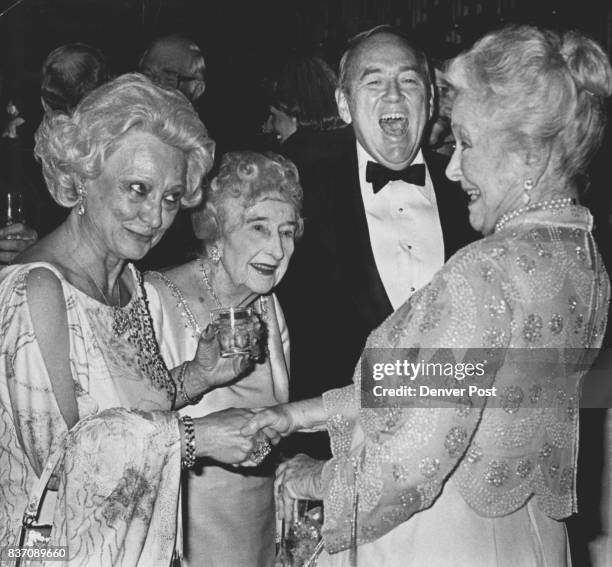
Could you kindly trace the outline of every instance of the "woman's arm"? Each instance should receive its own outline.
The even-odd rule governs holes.
[[[44,268],[35,268],[28,274],[27,287],[28,306],[36,338],[60,412],[70,430],[79,420],[78,410],[69,359],[70,347],[68,324],[62,285],[55,274]],[[249,410],[232,409],[195,419],[196,439],[196,456],[207,457],[227,463],[236,463],[244,461],[261,435],[247,436],[240,434],[240,429],[253,414]],[[216,380],[226,381],[240,373],[240,361],[219,358],[216,338],[214,332],[203,337],[198,350],[200,354],[190,365],[190,373],[185,373],[185,387],[190,388],[193,373],[194,391],[203,384],[208,385]],[[184,427],[179,423],[181,434],[181,452],[184,457]],[[210,361],[211,368],[204,367]],[[173,371],[174,376],[180,368]]]
[[[262,429],[270,437],[285,437],[296,431],[305,432],[322,431],[326,429],[327,416],[322,397],[287,403],[259,410],[242,430],[244,435],[252,435]]]
[[[66,308],[62,285],[57,276],[47,269],[43,268],[35,268],[29,272],[27,282],[27,301],[34,332],[59,410],[69,430],[78,421],[79,417],[74,385],[69,361],[70,349]]]
[[[214,389],[224,385],[246,374],[253,365],[253,362],[248,355],[243,355],[226,358],[221,357],[217,337],[213,327],[209,325],[200,337],[194,358],[171,370],[171,375],[177,387],[177,392],[174,409],[179,409],[197,403],[205,394]]]

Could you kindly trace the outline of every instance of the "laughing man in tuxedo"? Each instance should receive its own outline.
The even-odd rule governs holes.
[[[380,26],[354,37],[341,59],[339,83],[336,98],[341,119],[352,126],[354,136],[347,139],[341,155],[317,171],[303,172],[306,223],[304,240],[299,245],[281,296],[292,337],[292,368],[293,394],[296,399],[317,395],[326,390],[348,384],[368,334],[417,290],[427,284],[435,273],[451,255],[477,237],[469,225],[465,193],[445,177],[446,157],[421,149],[425,130],[433,111],[433,92],[430,71],[425,55],[394,28]]]

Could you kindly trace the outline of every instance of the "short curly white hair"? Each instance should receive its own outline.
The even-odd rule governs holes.
[[[237,207],[244,210],[266,196],[275,195],[293,206],[297,223],[296,239],[303,234],[303,221],[301,213],[303,198],[303,193],[297,168],[290,160],[276,153],[268,152],[264,154],[250,151],[224,153],[217,174],[212,180],[206,190],[205,207],[198,208],[193,212],[192,219],[195,235],[206,244],[210,244],[226,235],[228,228],[228,220]],[[241,199],[241,204],[237,205],[235,199]]]
[[[447,72],[447,78],[456,94],[469,96],[480,103],[483,115],[494,116],[499,132],[503,134],[507,143],[519,147],[550,146],[555,168],[562,178],[573,182],[586,174],[591,156],[601,143],[606,122],[605,99],[612,94],[612,70],[607,55],[597,43],[580,33],[572,31],[563,34],[529,25],[512,25],[487,34],[470,49],[453,60]]]
[[[93,91],[81,101],[71,116],[60,113],[47,113],[36,134],[35,154],[41,161],[44,176],[49,190],[56,202],[65,207],[72,207],[77,204],[79,198],[77,187],[87,179],[95,179],[100,175],[104,162],[113,151],[119,139],[129,131],[135,130],[149,133],[156,136],[159,140],[184,152],[187,162],[187,190],[180,203],[185,207],[193,207],[201,201],[203,176],[213,167],[214,143],[208,136],[206,128],[187,99],[177,91],[169,91],[155,85],[142,74],[132,73],[123,75]]]

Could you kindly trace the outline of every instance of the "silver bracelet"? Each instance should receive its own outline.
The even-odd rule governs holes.
[[[181,463],[183,469],[191,469],[195,465],[196,457],[195,429],[192,417],[187,415],[179,417],[183,424],[185,437],[184,441],[185,449],[185,456],[182,458]]]
[[[188,395],[184,383],[185,375],[187,368],[188,362],[183,362],[180,368],[176,383],[177,385],[177,392],[181,400],[186,404],[190,405],[194,405],[198,403],[202,399],[203,395],[193,398]]]

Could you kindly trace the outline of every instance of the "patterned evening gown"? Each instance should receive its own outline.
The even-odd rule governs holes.
[[[138,273],[129,265],[133,295],[129,304],[121,308],[113,308],[100,303],[74,287],[50,264],[35,263],[5,267],[0,273],[0,540],[4,546],[13,543],[27,502],[40,472],[66,432],[66,425],[59,411],[35,335],[27,301],[27,275],[34,268],[50,269],[62,282],[68,325],[71,373],[75,389],[80,420],[71,430],[67,450],[58,474],[59,489],[48,492],[42,511],[42,521],[54,522],[50,545],[68,545],[70,561],[57,565],[169,567],[174,550],[180,477],[180,440],[177,415],[169,410],[173,394],[167,370],[159,354]]]

